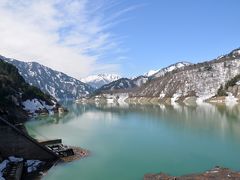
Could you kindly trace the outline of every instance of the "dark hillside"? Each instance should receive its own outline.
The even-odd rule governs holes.
[[[53,105],[56,100],[49,95],[45,94],[40,90],[37,88],[26,83],[22,76],[19,74],[18,69],[14,66],[1,60],[0,61],[0,116],[4,116],[6,118],[10,121],[15,122],[23,122],[28,117],[27,112],[23,110],[23,106],[20,104],[24,101],[28,99],[30,100],[33,99],[38,99],[46,102],[47,105]]]

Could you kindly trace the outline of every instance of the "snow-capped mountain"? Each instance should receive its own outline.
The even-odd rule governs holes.
[[[219,92],[220,86],[224,91],[233,93],[238,97],[240,93],[240,88],[237,87],[240,75],[240,49],[236,49],[226,55],[220,57],[213,60],[191,65],[187,64],[180,64],[178,67],[179,69],[167,67],[164,71],[159,72],[155,74],[156,78],[143,87],[130,94],[131,97],[145,97],[158,98],[159,101],[169,98],[173,101],[181,100],[185,100],[189,97],[194,97],[199,98],[199,101],[207,99],[216,96]],[[170,73],[166,73],[168,69],[172,69],[177,70]],[[231,88],[223,89],[227,87]]]
[[[160,70],[149,70],[148,72],[143,75],[149,77],[150,77],[159,71]]]
[[[81,79],[79,79],[83,82],[88,84],[96,89],[100,88],[101,87],[106,84],[108,84],[121,78],[121,76],[114,74],[100,74],[98,75],[92,75]]]
[[[165,68],[161,69],[154,73],[153,71],[151,72],[154,74],[150,75],[152,78],[157,78],[163,76],[168,72],[172,72],[173,71],[184,67],[187,66],[191,65],[191,63],[187,62],[179,62],[174,64],[173,64]]]
[[[223,96],[228,95],[225,101],[231,101],[232,99],[240,101],[240,48],[234,50],[227,54],[219,57],[213,60],[195,64],[184,62],[174,64],[160,70],[151,76],[146,78],[144,83],[138,86],[133,81],[133,79],[128,79],[124,78],[106,85],[102,87],[102,91],[96,94],[108,98],[108,94],[112,97],[120,97],[121,93],[131,101],[136,102],[140,99],[144,101],[173,103],[177,101],[195,101],[199,103],[205,100],[214,101],[223,101],[216,99],[219,96]]]
[[[82,82],[63,73],[52,69],[42,65],[36,62],[24,62],[12,59],[6,58],[2,56],[1,57],[1,58],[17,67],[19,71],[19,72],[23,77],[29,84],[39,88],[44,92],[49,94],[56,98],[57,99],[76,99],[81,97],[85,97],[93,92],[93,88],[89,85]]]
[[[175,64],[174,64],[162,69],[158,70],[151,70],[147,73],[144,74],[144,75],[136,77],[131,79],[127,78],[122,78],[112,82],[104,85],[100,88],[97,90],[98,94],[101,92],[107,92],[117,90],[123,90],[130,89],[138,87],[141,87],[142,85],[147,83],[150,79],[154,79],[165,75],[167,73],[175,70],[180,69],[186,66],[191,65],[191,63],[185,62],[179,62]]]

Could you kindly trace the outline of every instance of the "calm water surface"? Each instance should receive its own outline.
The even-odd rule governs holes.
[[[63,138],[64,144],[79,146],[91,150],[91,156],[82,160],[52,168],[44,179],[49,180],[121,180],[136,180],[143,179],[144,174],[149,173],[165,172],[174,175],[180,175],[205,171],[217,165],[231,168],[234,170],[240,170],[240,160],[239,156],[240,148],[240,106],[230,107],[207,105],[189,107],[176,105],[174,106],[154,105],[142,106],[132,105],[123,107],[106,105],[79,105],[72,103],[65,103],[69,110],[68,114],[64,116],[58,116],[39,118],[29,122],[26,125],[29,132],[34,138],[43,139]]]

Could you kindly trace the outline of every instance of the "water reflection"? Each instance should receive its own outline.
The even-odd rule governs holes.
[[[145,105],[137,105],[131,104],[123,106],[116,104],[88,104],[82,105],[64,101],[64,105],[69,108],[69,113],[62,116],[58,115],[47,117],[40,117],[26,124],[30,134],[39,138],[45,137],[52,138],[62,138],[65,144],[80,146],[91,150],[92,154],[91,158],[61,167],[57,167],[49,173],[50,175],[45,179],[71,179],[70,174],[79,179],[141,179],[145,173],[161,171],[175,175],[180,175],[205,171],[217,165],[239,170],[239,165],[240,161],[237,157],[240,149],[240,122],[239,118],[240,110],[240,106],[236,105],[232,107],[208,104],[194,105],[185,105],[175,104],[174,106],[165,104]]]
[[[65,102],[64,105],[69,109],[69,113],[65,114],[57,115],[46,117],[38,117],[37,119],[39,124],[62,124],[67,123],[79,117],[83,117],[87,119],[95,118],[98,116],[107,121],[110,122],[116,121],[116,116],[123,118],[128,115],[137,115],[143,116],[150,121],[154,121],[158,120],[164,121],[169,124],[174,124],[183,128],[199,130],[217,131],[223,134],[231,132],[238,136],[240,135],[240,121],[239,117],[240,113],[240,105],[231,106],[219,105],[214,105],[205,103],[201,105],[188,106],[184,105],[169,105],[165,104],[147,105],[138,105],[130,104],[127,106],[122,106],[118,104],[77,104],[70,102]]]

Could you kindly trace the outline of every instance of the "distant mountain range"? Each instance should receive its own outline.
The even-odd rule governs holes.
[[[100,74],[98,75],[93,75],[80,79],[81,81],[90,85],[94,88],[97,89],[101,87],[106,84],[108,84],[121,78],[121,76],[114,74]]]
[[[186,102],[190,101],[201,102],[207,100],[213,102],[225,102],[229,101],[233,102],[240,101],[240,49],[235,49],[229,53],[212,60],[200,63],[194,64],[186,62],[180,62],[159,70],[157,71],[151,71],[140,78],[139,79],[145,78],[143,82],[136,86],[135,80],[138,78],[132,79],[123,78],[106,85],[105,85],[96,91],[97,96],[92,96],[91,100],[96,97],[96,100],[101,99],[106,99],[110,98],[112,103],[113,98],[115,102],[119,99],[125,99],[128,101],[136,103],[148,101],[155,102],[169,102],[173,103],[179,101]],[[227,98],[223,98],[220,96],[227,96]]]
[[[158,70],[151,70],[147,73],[134,78],[122,78],[118,75],[110,74],[104,74],[89,76],[80,80],[80,81],[65,74],[54,70],[35,62],[24,62],[7,58],[0,56],[1,59],[12,64],[17,67],[20,73],[27,82],[32,85],[38,87],[43,91],[53,96],[58,99],[78,99],[84,97],[94,97],[97,95],[110,94],[114,96],[114,94],[124,93],[124,97],[128,97],[128,99],[137,98],[154,98],[158,101],[165,101],[170,99],[174,102],[179,100],[183,100],[189,97],[193,97],[205,99],[215,96],[219,93],[219,89],[224,92],[219,94],[226,94],[230,92],[233,94],[238,95],[236,88],[231,91],[226,84],[234,85],[232,79],[235,78],[234,81],[240,76],[240,49],[236,49],[225,55],[219,57],[211,61],[196,64],[192,64],[188,62],[180,62]],[[240,86],[239,88],[239,98],[240,96]]]
[[[161,101],[165,101],[171,97],[173,102],[180,100],[183,101],[191,97],[195,97],[199,99],[199,101],[208,99],[217,95],[220,87],[228,88],[226,84],[240,74],[240,49],[236,49],[228,54],[215,59],[211,61],[207,61],[202,63],[194,64],[185,63],[177,64],[177,68],[173,68],[169,67],[159,71],[153,75],[153,80],[149,82],[146,86],[140,88],[133,92],[128,95],[134,97],[152,97],[157,98]],[[230,90],[225,89],[226,92],[230,92]],[[230,84],[234,85],[233,83]]]
[[[155,70],[152,70],[145,74],[132,79],[126,78],[122,78],[105,85],[104,85],[100,88],[96,90],[95,94],[99,94],[105,92],[112,92],[116,91],[129,89],[138,88],[147,83],[149,80],[163,76],[167,73],[168,73],[175,70],[180,69],[186,66],[191,65],[191,63],[183,62],[179,62],[175,64],[174,64],[162,69],[154,71]]]
[[[36,62],[25,62],[0,56],[0,60],[1,59],[13,65],[18,68],[19,72],[23,77],[29,84],[39,88],[44,92],[49,94],[58,99],[78,99],[84,97],[90,96],[93,94],[99,94],[103,92],[120,90],[137,88],[147,83],[151,79],[159,77],[163,75],[168,72],[181,68],[190,64],[185,62],[180,62],[165,68],[155,71],[151,71],[145,75],[142,75],[132,79],[128,78],[121,78],[121,76],[114,74],[106,74],[92,75],[78,80],[63,73],[52,69]]]
[[[114,92],[120,90],[132,89],[138,87],[139,87],[146,83],[149,79],[148,77],[144,76],[140,76],[133,79],[125,78],[123,78],[119,79],[108,84],[104,85],[100,88],[95,91],[95,94],[100,94],[106,92]]]
[[[2,56],[0,56],[0,60],[1,59],[17,67],[19,71],[19,72],[23,77],[29,84],[39,88],[44,92],[49,94],[56,98],[57,99],[76,99],[87,96],[93,92],[94,90],[91,86],[80,81],[61,72],[52,69],[36,62],[23,62],[18,60],[6,58]]]

